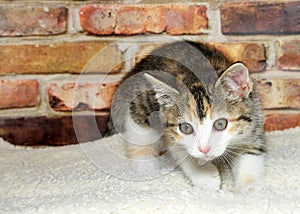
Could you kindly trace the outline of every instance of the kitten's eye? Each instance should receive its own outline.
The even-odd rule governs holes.
[[[216,120],[213,125],[214,128],[218,131],[223,131],[225,128],[226,130],[226,128],[228,124],[228,120],[224,118],[223,118]]]
[[[183,123],[179,125],[179,128],[181,132],[188,135],[188,134],[192,134],[194,131],[193,126],[188,123]]]

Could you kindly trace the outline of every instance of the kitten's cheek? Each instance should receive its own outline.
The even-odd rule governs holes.
[[[225,141],[221,142],[217,145],[213,151],[212,150],[211,156],[214,158],[221,156],[223,154],[224,154],[225,151],[228,145],[229,144]]]
[[[224,131],[230,135],[234,135],[237,131],[237,127],[235,123],[229,123],[227,129]]]

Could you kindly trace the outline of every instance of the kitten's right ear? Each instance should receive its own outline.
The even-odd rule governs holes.
[[[165,83],[159,80],[150,74],[144,73],[144,75],[149,82],[150,83],[151,83],[156,93],[156,97],[158,101],[160,104],[168,106],[169,105],[173,105],[174,101],[174,96],[179,94],[179,91],[178,91]]]
[[[227,99],[236,100],[243,98],[247,98],[250,93],[252,90],[252,86],[253,84],[249,75],[249,72],[246,66],[242,63],[237,62],[239,63],[235,63],[225,70],[223,74],[221,75],[216,83],[215,87],[222,87],[226,95]]]

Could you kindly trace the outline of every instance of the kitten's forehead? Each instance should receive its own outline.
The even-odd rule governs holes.
[[[188,113],[188,117],[187,119],[191,121],[195,120],[199,120],[202,121],[207,118],[212,119],[218,117],[227,117],[228,115],[228,103],[225,102],[225,100],[221,94],[216,94],[218,93],[211,95],[205,94],[201,92],[196,95],[190,95],[190,98],[187,103],[187,109],[186,109]]]
[[[190,91],[192,95],[191,94],[190,106],[194,108],[194,110],[195,108],[199,118],[201,119],[205,117],[207,113],[206,112],[211,108],[210,101],[208,94],[205,88],[201,83],[202,82],[197,81],[190,85]]]
[[[227,112],[227,110],[228,104],[224,98],[224,95],[219,93],[216,93],[214,94],[210,96],[209,95],[210,101],[210,105],[213,112],[221,112],[219,113],[225,112],[223,113]]]
[[[189,118],[186,118],[190,121],[199,120],[201,121],[208,116],[210,116],[212,115],[211,106],[209,101],[206,97],[202,97],[201,101],[199,96],[197,100],[194,99],[194,97],[190,97],[187,104],[187,110],[185,115]]]

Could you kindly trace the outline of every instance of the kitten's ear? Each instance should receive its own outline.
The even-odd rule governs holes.
[[[252,90],[252,86],[253,84],[249,75],[249,72],[246,66],[242,63],[235,63],[225,70],[225,71],[219,78],[216,83],[216,87],[220,87],[221,86],[226,94],[228,99],[237,100],[241,99],[242,98],[247,98]]]
[[[145,73],[144,75],[149,82],[150,83],[151,83],[156,93],[156,97],[159,103],[165,105],[172,105],[174,96],[179,94],[179,91],[178,91],[172,87],[163,82],[159,80],[153,76],[149,74]]]

